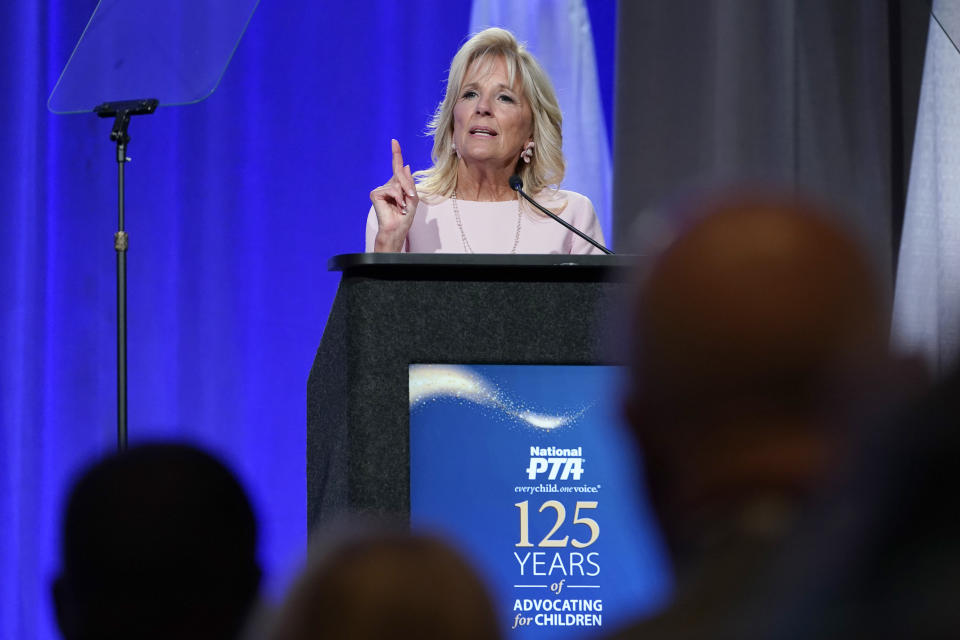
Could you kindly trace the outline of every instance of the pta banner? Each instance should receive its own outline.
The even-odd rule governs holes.
[[[517,638],[578,638],[609,630],[656,610],[668,597],[669,578],[664,553],[642,491],[633,444],[620,422],[618,393],[621,387],[619,368],[600,366],[467,365],[423,365],[410,366],[411,521],[415,528],[435,530],[451,538],[470,555],[491,586],[506,629]]]

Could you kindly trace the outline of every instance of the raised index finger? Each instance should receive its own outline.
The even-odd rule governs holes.
[[[403,175],[403,161],[399,142],[395,139],[391,139],[392,157],[392,167],[394,176],[399,176]]]

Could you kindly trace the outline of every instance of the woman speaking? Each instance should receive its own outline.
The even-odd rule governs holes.
[[[562,153],[561,114],[550,79],[532,55],[506,30],[491,27],[472,36],[453,57],[444,98],[428,127],[434,138],[431,168],[413,173],[403,162],[400,145],[392,139],[392,179],[371,192],[372,207],[367,219],[366,250],[379,252],[450,253],[601,253],[597,249],[522,200],[509,184],[510,175],[519,174],[525,189],[542,205],[602,244],[604,238],[591,202],[581,194],[552,187],[563,180],[565,163]]]

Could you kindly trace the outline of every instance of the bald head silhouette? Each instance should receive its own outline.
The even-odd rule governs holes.
[[[745,194],[707,204],[696,222],[663,254],[640,287],[635,305],[632,377],[625,409],[642,448],[652,498],[673,548],[683,539],[686,514],[712,512],[752,494],[769,491],[799,497],[809,492],[836,454],[843,405],[885,359],[888,332],[884,302],[869,262],[855,242],[829,221],[830,212],[796,198]]]
[[[104,640],[169,638],[227,640],[236,636],[256,595],[260,577],[256,556],[256,521],[245,492],[231,472],[215,458],[192,446],[180,444],[149,444],[112,454],[89,467],[73,486],[63,518],[61,571],[54,588],[59,627],[67,640]]]

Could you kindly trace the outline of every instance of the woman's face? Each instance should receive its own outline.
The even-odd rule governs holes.
[[[467,164],[478,163],[513,169],[526,142],[532,139],[533,129],[531,108],[524,96],[518,78],[511,87],[509,83],[505,60],[499,56],[491,60],[480,59],[474,62],[467,71],[454,108],[454,122],[453,139],[458,153]]]

